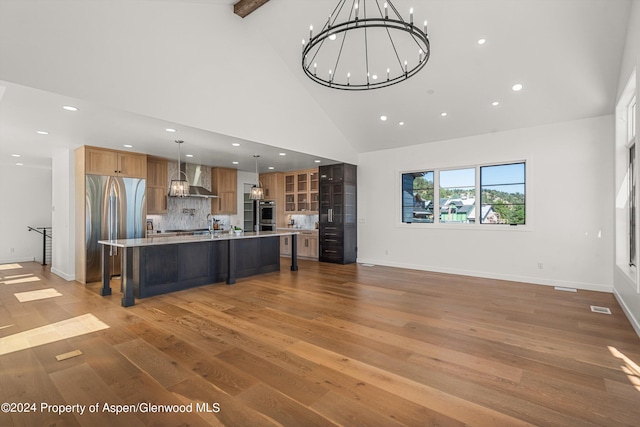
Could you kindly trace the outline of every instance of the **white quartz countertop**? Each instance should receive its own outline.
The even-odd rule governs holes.
[[[152,236],[143,238],[108,240],[101,240],[97,242],[104,245],[120,247],[137,247],[159,245],[179,244],[212,241],[238,239],[257,238],[281,236],[296,234],[302,230],[294,229],[281,230],[277,231],[265,231],[233,233],[217,233],[213,235],[198,235],[176,236]]]

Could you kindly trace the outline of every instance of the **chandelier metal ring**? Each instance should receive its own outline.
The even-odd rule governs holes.
[[[385,2],[384,15],[377,1],[374,2],[381,17],[367,17],[366,0],[353,0],[353,5],[345,22],[336,23],[344,7],[346,0],[340,1],[320,32],[314,36],[312,25],[310,29],[309,42],[303,40],[302,65],[303,70],[308,77],[317,83],[330,88],[345,90],[368,90],[390,86],[406,80],[421,70],[429,60],[431,51],[427,34],[426,21],[422,29],[413,24],[413,12],[412,10],[410,22],[405,22],[390,1]],[[344,48],[348,33],[353,34],[354,31],[362,31],[364,35],[362,42],[364,69],[366,76],[356,76],[352,79],[350,74],[341,63]],[[381,30],[386,33],[390,49],[386,69],[386,76],[370,75],[370,57],[374,55],[369,50],[369,32]],[[335,46],[336,54],[329,65],[325,64],[323,70],[319,72],[316,59],[327,41],[333,44],[338,37],[342,38],[339,48]],[[406,59],[406,52],[400,55],[397,47],[398,41],[394,41],[392,34],[401,33],[411,43],[412,57]],[[364,17],[358,18],[358,5],[363,3]],[[388,18],[388,5],[394,14],[398,18]],[[382,39],[378,38],[378,44]]]

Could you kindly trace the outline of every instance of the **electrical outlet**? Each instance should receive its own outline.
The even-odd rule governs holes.
[[[385,249],[385,255],[389,255],[389,250],[387,249]]]
[[[10,253],[14,253],[15,252],[15,248],[11,247],[13,248],[10,248]]]
[[[542,262],[538,262],[537,264],[537,268],[539,269],[543,269],[543,264]]]

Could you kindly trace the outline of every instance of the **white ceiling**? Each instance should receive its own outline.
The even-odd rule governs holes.
[[[325,88],[310,81],[300,69],[301,39],[308,37],[309,24],[319,29],[338,0],[272,0],[243,20],[232,13],[233,0],[142,0],[136,1],[0,0],[0,85],[6,88],[0,99],[0,166],[17,162],[10,154],[19,153],[25,166],[49,167],[52,154],[85,144],[123,149],[123,144],[134,144],[134,150],[176,159],[175,139],[185,140],[181,153],[195,154],[191,161],[228,167],[236,159],[239,170],[254,171],[253,153],[261,154],[260,169],[288,170],[318,166],[314,161],[351,160],[359,153],[610,114],[613,112],[630,2],[621,0],[394,0],[400,12],[413,7],[416,22],[428,19],[432,54],[424,70],[404,83],[373,91],[347,92]],[[72,104],[81,110],[70,114],[59,107]],[[510,90],[515,82],[525,85],[520,93]],[[174,135],[164,131],[168,127],[179,130]],[[49,135],[37,135],[38,130],[48,131]]]

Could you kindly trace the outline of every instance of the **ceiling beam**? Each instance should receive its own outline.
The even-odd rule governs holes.
[[[234,4],[234,13],[243,18],[250,14],[264,4],[270,0],[241,0]]]

